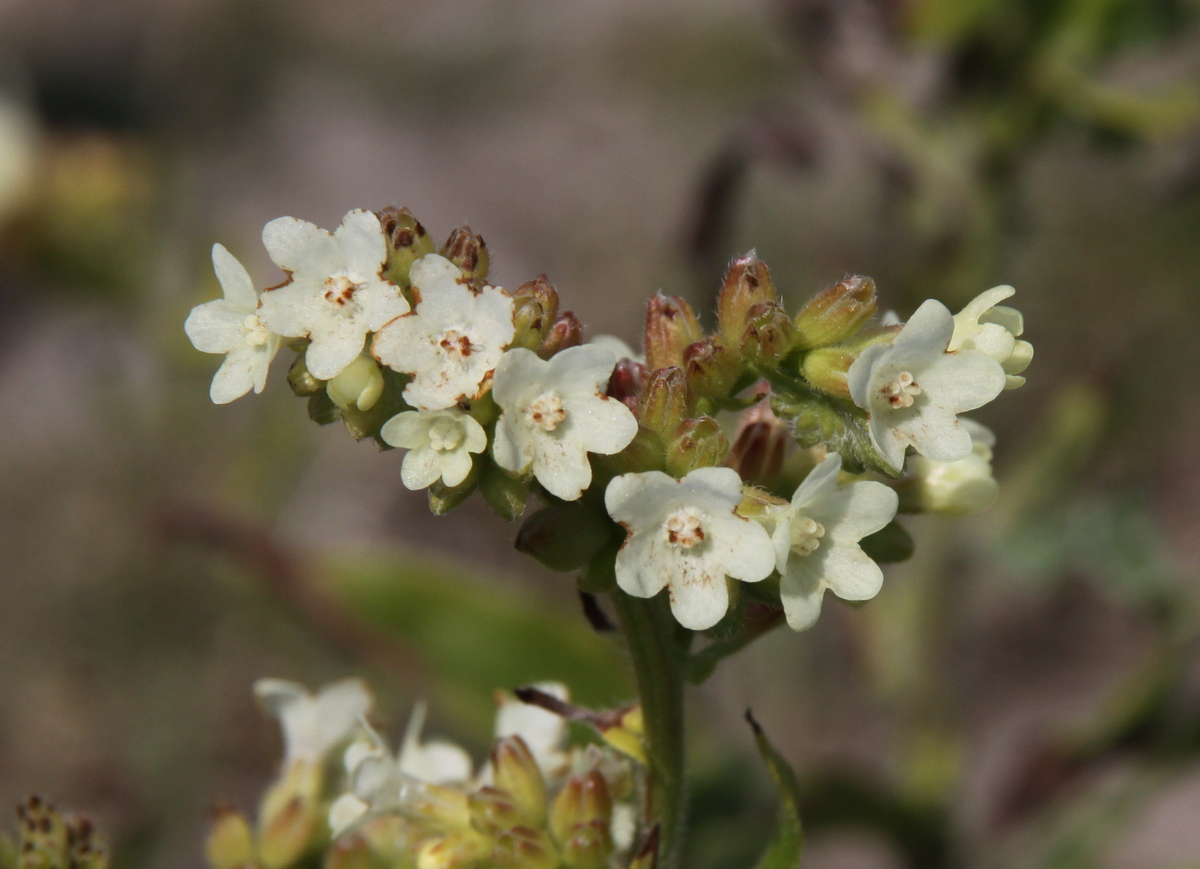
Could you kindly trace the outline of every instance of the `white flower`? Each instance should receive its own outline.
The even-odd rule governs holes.
[[[810,627],[818,617],[826,588],[845,600],[866,600],[876,596],[882,584],[883,575],[879,566],[863,552],[859,544],[861,539],[882,529],[896,516],[898,501],[896,492],[882,483],[871,481],[857,482],[845,487],[837,486],[842,457],[833,452],[811,471],[796,491],[790,503],[768,517],[775,524],[772,535],[777,569],[781,576],[780,594],[789,626],[798,631]]]
[[[361,737],[345,749],[344,762],[351,790],[334,801],[330,808],[329,823],[335,838],[366,817],[398,810],[429,793],[423,785],[458,785],[470,782],[473,766],[470,756],[460,747],[446,740],[422,741],[421,735],[426,715],[426,705],[419,701],[413,708],[398,757],[392,754],[383,738],[364,721],[360,721]]]
[[[525,473],[529,468],[547,491],[564,500],[578,499],[593,477],[586,453],[616,454],[634,439],[639,425],[630,410],[621,402],[603,394],[617,361],[610,351],[600,347],[585,345],[566,349],[546,361],[523,347],[505,353],[495,371],[493,395],[503,412],[497,423],[493,452],[496,462],[510,472]]]
[[[499,739],[511,736],[518,736],[522,738],[546,779],[551,782],[563,776],[568,769],[570,758],[564,747],[567,731],[567,722],[563,717],[535,705],[525,703],[513,696],[506,693],[501,698],[495,722],[495,737]],[[567,687],[558,682],[535,683],[533,687],[564,702],[570,698]]]
[[[742,482],[737,472],[729,468],[699,468],[678,481],[661,472],[631,473],[613,478],[604,497],[610,517],[625,527],[629,535],[616,558],[616,576],[619,586],[632,596],[649,598],[668,586],[672,610],[680,625],[695,630],[705,630],[720,621],[729,606],[726,576],[749,582],[761,581],[772,572],[776,561],[770,538],[763,527],[734,513],[742,499]]]
[[[953,352],[962,349],[975,349],[987,354],[1001,364],[1007,376],[1006,388],[1013,389],[1025,384],[1025,378],[1019,375],[1027,368],[1033,358],[1033,347],[1028,341],[1018,340],[1024,329],[1023,316],[1015,309],[997,304],[1015,294],[1014,287],[1005,285],[995,287],[976,297],[958,314],[954,315],[954,330],[948,349]]]
[[[909,457],[907,469],[914,481],[918,507],[928,512],[957,516],[983,509],[994,502],[999,492],[999,485],[993,477],[991,463],[995,437],[991,431],[980,423],[965,418],[960,421],[972,437],[972,453],[965,458],[954,462],[938,462],[919,456]]]
[[[258,296],[248,273],[241,263],[220,244],[214,244],[212,251],[214,269],[224,292],[224,298],[199,305],[192,309],[185,323],[185,331],[195,347],[203,352],[226,354],[226,358],[214,376],[209,394],[214,403],[223,404],[239,398],[252,389],[259,394],[264,387],[270,364],[280,345],[280,337],[265,327],[257,316]]]
[[[373,703],[371,693],[360,679],[347,679],[325,686],[315,697],[298,683],[275,679],[261,679],[255,683],[254,690],[261,703],[279,720],[283,731],[285,747],[285,766],[299,760],[316,764],[322,762],[328,752],[352,736],[361,718],[368,713]]]
[[[514,335],[513,301],[501,288],[486,286],[477,295],[460,269],[444,257],[431,253],[417,261],[410,270],[412,288],[417,300],[415,312],[390,323],[376,335],[372,348],[375,358],[396,370],[414,375],[404,392],[405,400],[413,407],[430,411],[450,407],[463,398],[474,399],[486,391],[488,379]]]
[[[366,336],[411,309],[399,288],[381,276],[387,257],[386,240],[375,214],[357,209],[346,214],[334,234],[305,221],[286,216],[270,221],[263,229],[263,241],[273,261],[290,275],[287,283],[264,292],[261,303],[261,319],[271,330],[288,337],[310,337],[304,363],[316,379],[331,380],[362,353]]]
[[[471,470],[472,462],[471,454],[485,451],[487,444],[487,436],[482,426],[470,415],[454,407],[443,410],[405,411],[391,418],[381,427],[380,436],[387,444],[409,450],[402,463],[401,476],[405,487],[415,490],[427,487],[440,478],[446,486],[455,486],[463,482]]]
[[[868,412],[870,440],[881,455],[895,470],[902,468],[906,447],[913,446],[917,452],[937,461],[958,461],[971,453],[971,437],[955,418],[958,413],[976,408],[994,399],[1005,387],[1005,374],[999,363],[980,351],[969,349],[946,352],[955,324],[946,306],[932,299],[922,304],[891,344],[871,345],[857,357],[847,373],[850,393],[856,405]]]

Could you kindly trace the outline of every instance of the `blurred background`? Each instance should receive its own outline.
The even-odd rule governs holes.
[[[400,727],[414,698],[431,700],[431,730],[485,750],[495,689],[547,677],[571,682],[580,701],[611,704],[629,696],[618,653],[582,619],[571,577],[552,574],[511,550],[513,530],[476,499],[440,520],[398,482],[400,456],[311,424],[285,385],[282,355],[265,394],[214,408],[206,392],[219,359],[193,351],[181,329],[189,308],[219,294],[208,255],[222,241],[265,287],[279,280],[258,239],[266,220],[292,214],[332,228],[351,207],[409,206],[439,240],[464,221],[489,241],[495,280],[511,288],[545,271],[590,330],[638,342],[645,297],[661,287],[709,312],[724,262],[756,246],[792,307],[849,271],[875,277],[883,306],[907,315],[927,296],[957,307],[994,283],[1013,283],[1037,353],[1027,383],[979,415],[997,431],[1001,502],[968,520],[906,519],[919,545],[914,560],[890,567],[883,593],[861,609],[830,601],[815,630],[770,634],[692,693],[694,868],[748,867],[773,821],[774,796],[741,715],[749,705],[803,780],[811,869],[998,867],[1177,869],[1200,866],[1200,452],[1200,5],[1193,0],[438,0],[5,0],[0,12],[0,808],[36,790],[99,817],[121,868],[199,869],[209,808],[223,798],[249,811],[274,770],[280,737],[252,703],[252,681],[268,674],[316,684],[353,672],[373,681],[382,719]]]

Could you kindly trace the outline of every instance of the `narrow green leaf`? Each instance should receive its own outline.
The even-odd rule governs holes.
[[[800,797],[798,780],[790,766],[771,744],[751,712],[747,709],[746,720],[753,729],[757,745],[780,795],[781,803],[776,829],[766,850],[756,865],[756,869],[798,869],[803,849],[803,832],[799,812]]]

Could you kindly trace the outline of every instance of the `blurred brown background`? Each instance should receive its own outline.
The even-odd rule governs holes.
[[[207,807],[225,798],[249,810],[273,770],[279,737],[252,705],[251,682],[267,674],[317,683],[354,671],[377,686],[383,720],[401,722],[415,696],[432,700],[433,728],[481,751],[489,730],[490,690],[535,678],[567,678],[585,702],[617,702],[627,689],[613,652],[580,618],[572,578],[552,574],[511,552],[512,530],[475,501],[440,520],[399,483],[399,457],[311,424],[284,384],[282,354],[266,393],[217,408],[206,401],[216,359],[193,351],[181,330],[188,308],[219,293],[207,256],[222,241],[264,286],[278,280],[257,239],[263,223],[285,213],[331,227],[352,207],[409,206],[438,238],[465,221],[489,241],[495,280],[510,288],[544,271],[590,330],[637,342],[644,297],[660,288],[708,307],[726,259],[756,246],[792,305],[850,271],[874,276],[884,304],[906,314],[931,295],[956,308],[989,285],[1012,283],[1037,351],[1027,384],[981,414],[997,430],[1002,502],[969,520],[910,520],[918,555],[892,569],[880,598],[858,610],[831,601],[813,632],[771,634],[692,694],[696,839],[691,867],[749,866],[771,821],[773,796],[740,715],[749,704],[806,782],[811,867],[1200,868],[1200,658],[1197,641],[1200,396],[1200,6],[1192,0],[514,0],[491,2],[389,0],[7,0],[0,10],[0,807],[36,790],[99,816],[122,867],[199,867]]]

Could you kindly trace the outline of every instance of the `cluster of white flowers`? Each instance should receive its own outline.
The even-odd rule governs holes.
[[[648,313],[647,355],[672,370],[648,371],[644,358],[615,338],[579,344],[578,320],[561,321],[572,338],[555,343],[546,337],[558,298],[537,308],[546,319],[535,341],[528,340],[531,297],[485,284],[481,276],[428,249],[412,254],[404,276],[391,272],[389,238],[377,214],[356,209],[333,234],[293,217],[268,222],[262,237],[272,260],[289,275],[285,283],[258,293],[245,269],[220,245],[213,247],[214,264],[225,298],[195,307],[185,327],[198,349],[227,355],[212,384],[212,400],[222,403],[263,387],[271,360],[285,340],[304,349],[304,364],[337,409],[367,411],[381,401],[388,377],[402,376],[402,394],[375,429],[381,442],[407,450],[400,477],[407,488],[474,486],[482,462],[489,461],[519,482],[535,479],[549,498],[576,501],[593,485],[592,455],[620,455],[646,427],[666,449],[692,450],[693,462],[618,473],[608,481],[603,500],[610,518],[627,531],[615,561],[616,583],[629,595],[651,598],[666,589],[675,617],[687,628],[705,631],[729,611],[732,581],[778,583],[778,596],[789,624],[799,631],[815,622],[826,589],[847,600],[864,600],[878,593],[883,574],[858,543],[891,523],[901,505],[949,515],[979,509],[996,497],[990,464],[993,439],[987,430],[958,416],[1021,384],[1032,354],[1018,311],[997,305],[1015,292],[1005,285],[983,293],[956,316],[933,299],[922,304],[907,323],[876,328],[850,352],[836,349],[875,312],[872,283],[850,278],[818,297],[791,323],[768,287],[769,273],[752,254],[734,261],[718,304],[722,335],[706,339],[685,301],[659,298]],[[734,384],[773,371],[772,390],[780,381],[782,360],[806,347],[833,347],[829,372],[815,366],[796,368],[819,391],[851,401],[874,467],[902,480],[894,486],[916,496],[906,501],[882,481],[844,479],[841,455],[819,448],[816,467],[788,501],[756,499],[719,437],[713,408],[695,409],[706,389],[733,398]]]

